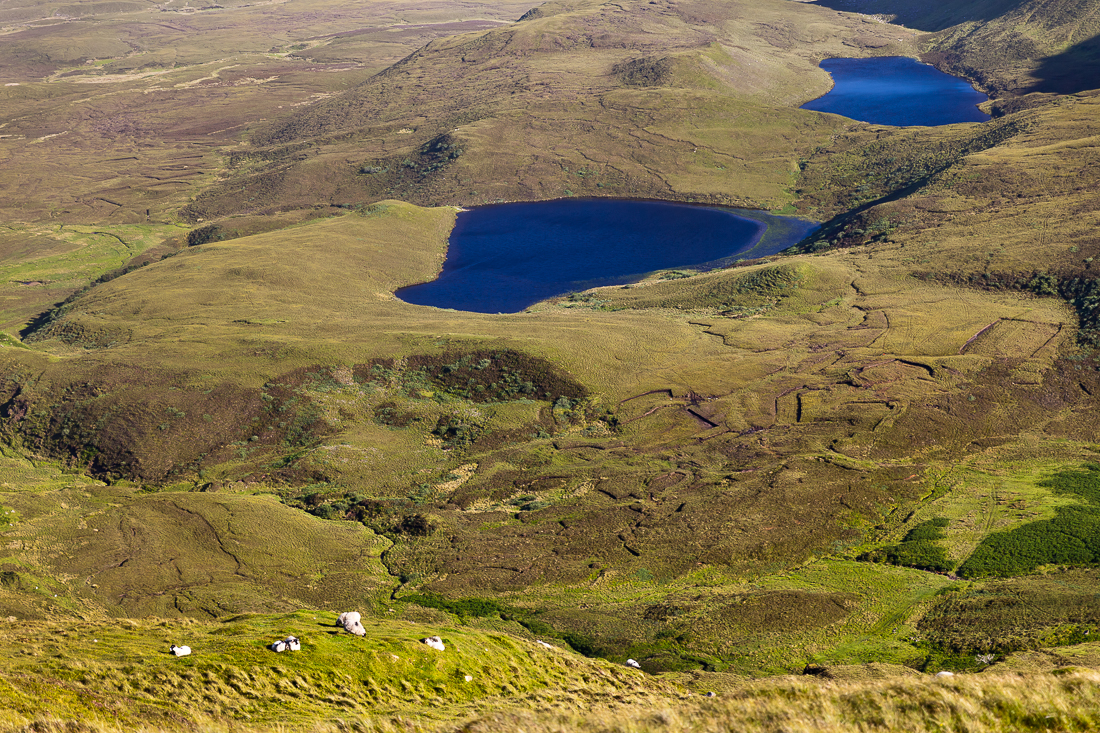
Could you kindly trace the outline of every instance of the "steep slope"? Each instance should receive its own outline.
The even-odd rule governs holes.
[[[203,246],[98,287],[42,331],[38,349],[66,357],[52,362],[35,353],[5,355],[40,376],[12,393],[5,409],[11,437],[57,456],[119,440],[114,407],[162,397],[130,420],[125,463],[100,450],[91,467],[144,480],[189,480],[208,489],[243,479],[321,517],[362,522],[395,542],[381,560],[402,585],[459,598],[488,594],[611,657],[637,653],[656,669],[689,664],[736,664],[743,670],[783,670],[780,649],[811,649],[836,628],[842,640],[868,632],[862,621],[921,602],[938,587],[844,564],[783,582],[775,573],[823,555],[851,556],[900,526],[935,492],[937,471],[994,447],[1050,460],[1085,460],[1098,374],[1073,352],[1077,318],[1062,301],[1011,289],[960,289],[954,278],[971,225],[962,208],[972,194],[962,186],[938,191],[936,207],[899,198],[914,211],[957,212],[935,220],[933,234],[917,219],[903,219],[868,251],[855,248],[625,289],[597,290],[589,302],[549,304],[529,313],[500,316],[443,311],[403,304],[389,292],[438,268],[451,212],[391,203],[291,230]],[[1074,134],[1090,140],[1091,99],[1029,114],[1032,130],[955,162],[951,180],[968,180],[969,166],[1038,153],[1079,159]],[[440,375],[482,360],[502,364],[506,353],[525,354],[533,374],[559,385],[535,401],[502,396],[483,403],[449,386]],[[727,647],[728,625],[700,626],[674,643],[666,635],[695,615],[754,630],[760,652]],[[202,406],[210,383],[248,392],[258,408],[223,416]],[[1072,196],[1053,186],[1028,211],[1055,217],[1057,201],[1079,201],[1073,225],[1088,227],[1091,187]],[[1020,236],[993,264],[1019,270],[1053,249]],[[143,364],[142,382],[104,381],[107,365]],[[854,576],[878,589],[899,585],[898,595],[847,596]],[[565,588],[590,586],[600,601],[582,612]],[[900,662],[922,652],[896,638],[882,648]],[[1012,212],[989,211],[1004,232],[1020,231]],[[793,629],[781,609],[817,609]],[[870,144],[871,130],[836,145]],[[680,610],[644,616],[656,604]]]
[[[779,208],[788,201],[785,190],[799,155],[836,131],[840,121],[794,108],[828,89],[828,77],[815,67],[822,56],[913,52],[906,31],[784,0],[761,2],[605,3],[590,1],[540,6],[538,13],[510,26],[431,43],[355,89],[252,131],[250,148],[233,155],[231,180],[204,193],[182,213],[194,221],[242,212],[326,202],[346,203],[394,196],[420,204],[444,203],[465,204],[586,194],[707,200],[761,208]]]
[[[761,675],[869,659],[922,667],[1007,652],[1012,639],[1049,642],[1049,618],[988,642],[952,636],[933,624],[942,598],[970,600],[952,574],[989,539],[1060,515],[1093,516],[1046,485],[1046,476],[1075,472],[1095,458],[1097,282],[1097,94],[1083,93],[982,124],[897,130],[794,109],[825,82],[815,64],[826,53],[893,53],[909,48],[897,27],[796,3],[576,4],[543,7],[512,27],[435,42],[353,91],[256,131],[253,145],[234,157],[237,174],[191,204],[195,218],[337,201],[335,215],[275,232],[205,243],[92,288],[28,329],[26,342],[0,346],[3,437],[21,450],[122,485],[69,490],[52,505],[6,484],[0,501],[29,516],[4,530],[36,553],[29,567],[10,562],[5,604],[22,614],[49,607],[192,614],[237,610],[334,598],[389,599],[461,614],[471,608],[610,659],[638,658],[649,672],[710,669]],[[830,222],[799,254],[722,270],[589,292],[507,316],[465,313],[406,305],[392,291],[438,272],[455,209],[389,201],[358,205],[389,190],[420,201],[475,201],[599,192],[791,206]],[[912,532],[943,525],[934,566],[896,561]],[[1055,619],[1078,619],[1062,641],[1093,630],[1094,593]],[[134,561],[96,568],[130,529]],[[1048,598],[1044,584],[1014,577],[1005,582],[1020,599]],[[277,554],[280,544],[311,538],[299,564]],[[71,581],[103,575],[103,599]],[[1056,572],[1055,576],[1091,584],[1095,569]],[[984,618],[974,625],[1007,629],[1018,617]],[[88,541],[88,558],[66,551],[73,540]],[[175,546],[189,541],[194,555],[181,562]],[[206,594],[195,567],[212,566]],[[232,543],[263,533],[244,553]],[[297,571],[317,587],[293,587]],[[366,570],[349,577],[357,552]]]
[[[1036,93],[1070,94],[1098,87],[1100,75],[1100,5],[1094,0],[973,0],[957,3],[934,3],[906,0],[820,0],[817,4],[846,11],[864,13],[909,27],[935,33],[923,41],[926,49],[925,59],[944,69],[976,81],[994,97],[1008,97]]]

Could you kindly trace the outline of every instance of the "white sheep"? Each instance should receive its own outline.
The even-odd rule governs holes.
[[[631,658],[626,660],[626,666],[639,669],[641,668],[641,665],[634,659]]]
[[[359,612],[353,611],[345,612],[340,614],[337,620],[337,625],[346,627],[352,624],[359,623],[361,620],[361,616]]]
[[[445,647],[440,637],[438,636],[432,636],[419,640],[423,643],[430,647],[439,651],[445,651]]]
[[[552,645],[541,640],[536,640],[536,643],[543,647],[547,649],[551,649],[556,648],[552,646]]]
[[[336,626],[342,626],[349,633],[362,637],[366,635],[365,629],[361,623],[361,613],[354,611],[348,611],[340,614],[337,619]]]
[[[283,640],[279,640],[272,643],[269,647],[272,651],[279,653],[286,651],[288,648],[288,644]]]
[[[944,671],[937,672],[934,676],[936,678],[949,678],[955,676],[952,672],[944,670]]]
[[[185,645],[181,646],[171,645],[170,650],[171,653],[178,657],[186,656],[191,654],[191,650],[190,647]]]
[[[299,651],[301,648],[300,642],[298,638],[294,636],[289,636],[284,640],[287,645],[288,651]]]

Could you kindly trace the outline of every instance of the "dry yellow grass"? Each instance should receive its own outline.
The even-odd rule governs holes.
[[[653,696],[641,701],[630,694],[599,693],[588,697],[582,688],[573,691],[575,696],[566,700],[543,693],[531,694],[517,705],[500,699],[501,709],[460,723],[435,721],[413,714],[318,721],[307,729],[321,733],[359,731],[366,733],[720,733],[867,733],[969,733],[1088,732],[1100,727],[1100,671],[1081,668],[1069,668],[1046,674],[973,675],[934,680],[928,676],[854,682],[825,682],[803,677],[744,684],[709,698],[698,692],[687,697]],[[61,719],[45,717],[28,724],[9,723],[0,729],[9,732],[61,733],[76,730],[103,733],[126,730],[154,733],[175,729],[155,725],[118,728],[107,725],[80,726]],[[272,733],[302,729],[295,726],[273,726],[207,719],[190,728],[205,733]]]

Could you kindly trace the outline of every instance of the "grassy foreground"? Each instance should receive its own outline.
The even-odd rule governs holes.
[[[569,733],[580,730],[602,733],[701,733],[705,731],[743,731],[747,733],[854,733],[858,731],[979,733],[1044,731],[1085,732],[1100,726],[1100,672],[1068,667],[1053,673],[969,676],[943,679],[901,678],[854,681],[825,681],[792,678],[749,684],[717,693],[716,697],[666,690],[664,694],[609,687],[588,675],[554,695],[534,692],[521,699],[480,706],[484,709],[460,720],[433,720],[422,714],[373,714],[361,717],[350,704],[336,721],[309,725],[306,730],[393,733],[398,731],[484,733]],[[262,733],[304,729],[290,717],[277,723],[229,722],[214,714],[170,722],[106,721],[91,718],[78,722],[55,715],[24,721],[13,715],[0,730],[15,731],[107,733],[120,730],[165,731],[185,729],[216,733],[227,731]],[[244,676],[238,684],[262,683],[258,676]],[[305,695],[311,693],[298,674],[293,679]],[[172,686],[172,676],[161,676],[157,684]],[[581,677],[575,665],[567,673]]]
[[[1100,724],[1100,674],[1091,670],[1068,670],[1057,675],[995,676],[943,680],[911,679],[870,682],[820,684],[796,680],[768,683],[721,695],[717,699],[662,708],[626,708],[590,714],[503,713],[469,723],[457,730],[482,733],[520,729],[532,733],[564,733],[580,730],[613,733],[635,733],[724,731],[810,733],[854,733],[858,731],[992,733],[1002,731],[1088,731]]]
[[[507,705],[523,706],[548,693],[579,696],[583,699],[651,699],[678,694],[672,685],[645,680],[642,673],[499,632],[453,626],[425,613],[418,622],[396,619],[397,611],[382,609],[380,616],[364,619],[370,633],[361,639],[334,627],[335,612],[300,611],[281,615],[243,615],[205,623],[185,619],[89,620],[47,621],[35,632],[9,620],[0,624],[0,644],[9,660],[0,676],[0,730],[18,729],[47,711],[61,720],[81,720],[92,729],[187,728],[217,724],[262,729],[310,729],[319,721],[408,715],[430,725]],[[266,647],[290,634],[301,639],[301,651],[277,654]],[[435,634],[443,637],[445,651],[433,650],[418,640]],[[171,644],[190,646],[191,655],[179,658],[168,652]]]

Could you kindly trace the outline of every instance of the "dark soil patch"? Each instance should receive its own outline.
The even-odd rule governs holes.
[[[559,398],[581,399],[587,396],[587,390],[548,361],[513,350],[480,350],[469,352],[458,352],[439,355],[419,355],[408,357],[409,371],[421,371],[430,383],[452,395],[478,402],[488,402],[524,399],[554,402]]]
[[[958,653],[982,651],[1007,652],[1095,640],[1100,629],[1100,570],[1081,569],[973,584],[965,590],[949,592],[920,621],[918,628],[925,640],[939,647]]]
[[[857,606],[858,596],[852,593],[818,593],[791,590],[733,596],[732,602],[717,609],[716,613],[722,620],[738,630],[752,633],[785,631],[791,629],[804,629],[820,627],[842,620]]]
[[[205,466],[249,458],[263,466],[284,455],[280,469],[290,466],[284,456],[314,442],[326,430],[313,403],[300,388],[309,382],[310,370],[297,370],[256,390],[222,382],[208,387],[189,385],[183,376],[145,368],[102,367],[72,383],[27,382],[12,374],[0,390],[0,413],[4,437],[36,453],[60,459],[95,476],[158,482],[187,477]]]

